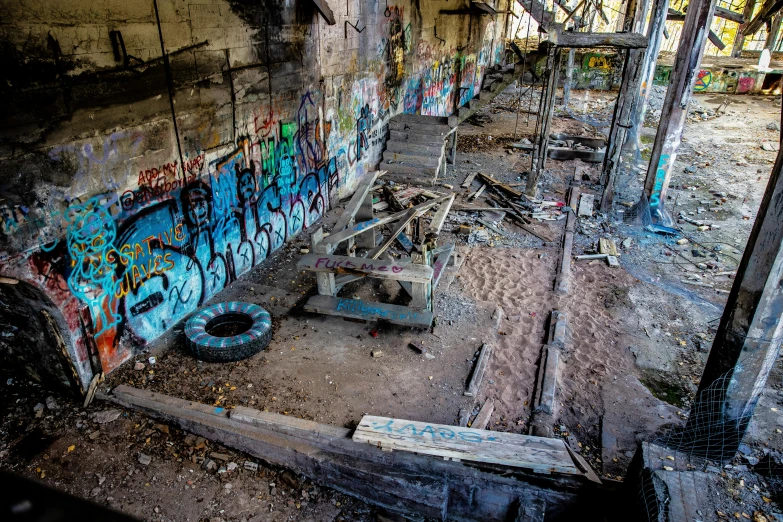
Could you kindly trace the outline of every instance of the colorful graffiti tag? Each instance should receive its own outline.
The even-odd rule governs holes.
[[[712,82],[712,73],[707,70],[700,70],[696,78],[693,88],[694,92],[702,92],[707,90]]]

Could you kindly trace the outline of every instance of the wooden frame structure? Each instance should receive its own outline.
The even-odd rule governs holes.
[[[381,319],[397,324],[426,328],[431,325],[433,318],[432,294],[454,249],[453,244],[436,248],[436,241],[455,198],[454,194],[438,196],[401,211],[381,217],[374,217],[372,213],[372,189],[377,179],[385,173],[381,171],[366,175],[348,203],[330,235],[326,235],[320,228],[311,237],[312,253],[302,256],[297,265],[298,269],[316,272],[318,295],[311,297],[303,308],[307,311],[356,319],[372,320]],[[338,293],[346,284],[366,277],[397,281],[411,297],[410,306],[404,306],[339,297]],[[411,256],[409,261],[396,261],[381,257],[396,240]],[[417,230],[422,230],[416,242],[411,242],[404,232],[418,221]],[[379,242],[377,232],[381,225],[392,225],[391,235]],[[422,221],[423,214],[438,206],[427,227]],[[355,257],[356,248],[369,249],[363,257]],[[334,254],[345,243],[346,256]]]

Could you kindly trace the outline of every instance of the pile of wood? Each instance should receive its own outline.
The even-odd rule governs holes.
[[[331,233],[327,236],[321,228],[312,235],[312,253],[301,257],[298,268],[316,273],[319,295],[310,298],[304,308],[308,311],[357,319],[370,320],[382,319],[392,323],[427,328],[433,321],[432,296],[455,245],[437,246],[437,239],[455,196],[443,195],[422,189],[411,189],[394,192],[387,186],[374,184],[385,171],[367,175],[347,205]],[[397,281],[412,299],[408,306],[365,301],[340,297],[338,293],[347,284],[367,277]],[[404,256],[399,259],[392,259],[387,250],[396,242],[402,249]],[[373,199],[378,191],[385,196],[384,207],[376,218],[372,209],[382,201]],[[388,225],[390,233],[384,237],[378,233],[382,225]],[[337,250],[344,250],[344,255],[336,255]]]

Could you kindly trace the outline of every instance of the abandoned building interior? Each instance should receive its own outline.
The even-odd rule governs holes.
[[[195,522],[464,520],[487,521],[783,521],[783,287],[783,156],[780,151],[783,68],[782,0],[2,0],[0,108],[0,520],[142,520]]]

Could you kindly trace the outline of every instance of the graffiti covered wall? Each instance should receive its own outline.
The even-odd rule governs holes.
[[[72,2],[54,9],[47,0],[32,10],[26,1],[7,1],[9,22],[5,24],[3,70],[10,76],[3,84],[0,177],[4,196],[0,203],[0,274],[26,281],[43,291],[62,313],[72,343],[71,354],[84,385],[98,367],[109,372],[301,232],[313,226],[338,199],[346,197],[366,173],[376,169],[385,143],[389,119],[400,112],[447,116],[478,92],[486,69],[501,60],[503,17],[438,17],[447,1],[427,3],[336,2],[337,24],[329,27],[307,1],[206,0],[198,5],[178,0],[159,0],[157,14],[151,0]],[[169,58],[161,60],[161,45]]]

